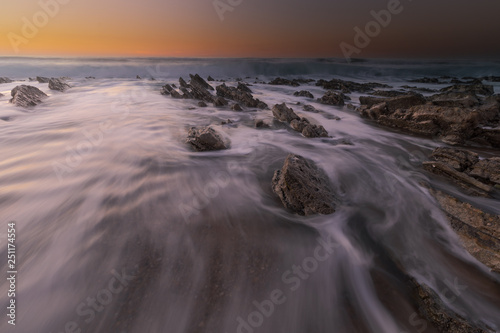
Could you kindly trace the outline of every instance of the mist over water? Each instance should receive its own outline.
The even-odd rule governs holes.
[[[38,75],[51,77],[68,76],[73,87],[64,93],[49,90],[46,83],[28,82],[51,96],[34,109],[21,109],[9,103],[11,89],[24,82],[0,84],[0,165],[0,222],[17,221],[18,266],[17,323],[15,329],[3,318],[0,322],[0,332],[64,332],[67,324],[87,332],[432,332],[432,325],[414,314],[418,313],[405,282],[408,275],[430,286],[451,309],[470,321],[487,323],[493,329],[500,330],[500,279],[465,251],[429,192],[420,184],[429,177],[419,166],[435,147],[444,145],[431,139],[409,136],[375,126],[347,108],[325,106],[292,94],[304,88],[320,98],[324,89],[311,85],[298,87],[272,86],[258,83],[251,86],[255,97],[271,105],[284,102],[328,131],[332,138],[307,139],[287,128],[260,130],[253,127],[256,118],[272,123],[271,110],[235,112],[227,108],[198,108],[195,100],[177,100],[160,95],[161,86],[195,74],[228,80],[227,85],[235,85],[237,76],[250,83],[276,77],[337,78],[384,83],[398,87],[409,78],[443,75],[466,76],[499,75],[500,63],[370,61],[348,65],[334,60],[192,59],[76,59],[0,58],[0,75],[23,81]],[[334,215],[303,217],[289,213],[271,190],[271,178],[290,152],[310,158],[326,172],[341,202]],[[185,142],[189,127],[210,125],[222,133],[231,149],[205,153],[193,152]],[[466,197],[470,201],[499,215],[498,200]],[[0,306],[7,307],[7,281],[0,281]],[[305,113],[295,102],[311,104],[324,113]],[[6,228],[2,227],[0,256],[6,257]],[[219,125],[230,118],[232,125]],[[360,95],[352,94],[354,105]],[[4,259],[0,267],[7,272]]]

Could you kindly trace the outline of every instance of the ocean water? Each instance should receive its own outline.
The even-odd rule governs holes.
[[[500,330],[500,278],[460,247],[459,239],[422,183],[431,179],[419,166],[441,142],[378,127],[347,108],[322,105],[313,100],[293,96],[293,92],[306,89],[319,99],[325,90],[312,84],[298,87],[262,85],[275,77],[325,79],[339,78],[359,82],[382,82],[398,88],[403,85],[437,88],[445,85],[407,83],[409,79],[450,75],[455,77],[500,75],[499,61],[409,61],[371,60],[346,64],[336,59],[98,59],[0,58],[0,75],[16,80],[0,88],[0,181],[0,271],[7,272],[7,222],[15,220],[18,268],[16,328],[8,324],[5,314],[0,321],[0,332],[298,332],[435,332],[431,325],[420,317],[405,282],[408,276],[430,286],[452,310],[471,321]],[[236,85],[238,77],[250,84],[255,97],[271,105],[284,102],[315,123],[323,125],[333,138],[307,139],[285,128],[262,130],[254,128],[255,118],[272,123],[271,110],[232,111],[228,108],[198,108],[195,100],[175,100],[160,94],[161,87],[191,73],[226,80],[228,85]],[[327,174],[341,203],[334,215],[303,217],[288,212],[271,190],[271,178],[290,152],[314,160]],[[231,149],[216,152],[194,153],[185,142],[189,127],[210,125],[221,132]],[[35,85],[51,97],[35,108],[23,109],[9,103],[11,89],[20,84]],[[492,213],[500,214],[499,200],[468,197],[449,185],[432,179],[432,183]],[[49,90],[47,84],[27,81],[35,76],[66,77],[73,88],[63,93]],[[7,280],[0,280],[0,306],[8,307]],[[297,102],[315,105],[322,113],[303,112]],[[499,153],[488,149],[477,150],[486,157]],[[359,94],[353,93],[352,103],[357,106]],[[491,83],[499,93],[500,83]],[[220,125],[230,118],[232,125]]]

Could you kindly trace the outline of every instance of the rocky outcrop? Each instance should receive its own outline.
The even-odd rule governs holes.
[[[425,77],[417,79],[409,80],[409,82],[416,83],[433,84],[438,84],[443,83],[437,78],[431,78]]]
[[[216,80],[213,79],[215,78],[213,78],[210,76],[208,76],[207,81],[211,82]]]
[[[71,88],[71,86],[63,81],[63,80],[56,78],[51,78],[48,83],[49,89],[63,92],[70,88]]]
[[[194,149],[201,152],[206,151],[211,151],[227,149],[227,147],[224,142],[221,135],[210,127],[197,128],[193,127],[188,131],[188,137],[186,142],[190,144]]]
[[[209,84],[201,77],[197,74],[194,75],[190,74],[191,81],[190,82],[191,87],[196,87],[200,89],[201,90],[214,90],[214,88]]]
[[[496,157],[487,159],[480,160],[479,156],[475,153],[470,151],[445,147],[441,147],[434,150],[430,157],[432,161],[424,162],[423,167],[428,171],[447,178],[457,185],[465,189],[468,194],[478,196],[489,197],[494,190],[494,186],[500,187],[500,158]]]
[[[363,117],[372,119],[382,125],[397,128],[412,133],[429,136],[438,136],[445,142],[451,144],[466,144],[470,142],[474,142],[495,147],[500,147],[500,102],[496,95],[479,100],[480,106],[476,102],[473,93],[465,92],[452,92],[433,96],[428,103],[422,95],[416,94],[385,99],[376,97],[360,97],[361,106],[358,110]],[[470,108],[465,105],[475,105]],[[452,98],[461,97],[456,100]]]
[[[472,84],[459,84],[447,87],[444,88],[439,91],[443,92],[464,93],[466,93],[478,95],[482,95],[489,96],[494,94],[494,91],[493,86],[489,85],[484,85],[480,82]]]
[[[300,215],[331,214],[335,212],[336,206],[336,199],[332,191],[329,180],[325,173],[316,166],[312,161],[308,160],[301,156],[290,154],[287,157],[281,170],[277,170],[274,175],[272,182],[272,189],[279,197],[284,206],[294,212]]]
[[[270,85],[284,85],[296,87],[300,86],[302,84],[307,84],[315,81],[316,80],[308,79],[293,79],[291,80],[278,77],[269,82]]]
[[[239,82],[237,88],[239,90],[250,93],[254,93],[253,92],[246,84]]]
[[[292,109],[287,107],[285,102],[281,104],[277,104],[273,107],[272,112],[275,119],[284,122],[288,123],[295,131],[299,132],[304,136],[308,138],[328,137],[328,133],[323,126],[312,124],[310,122],[307,118],[299,117]]]
[[[21,85],[16,87],[10,92],[13,98],[9,101],[17,106],[24,107],[29,107],[37,105],[41,103],[47,96],[44,92],[35,87],[26,85]]]
[[[0,77],[0,84],[7,83],[9,83],[14,82],[12,80],[6,77]]]
[[[37,76],[36,79],[39,83],[48,83],[50,79],[46,77],[43,77]]]
[[[303,97],[312,98],[310,99],[314,98],[313,94],[308,91],[304,90],[300,91],[298,91],[294,93],[294,96],[299,97]]]
[[[223,84],[216,87],[217,95],[240,103],[247,107],[257,108],[262,109],[268,108],[267,104],[259,100],[254,98],[252,94],[247,91],[243,91],[242,89],[227,86],[224,82]]]
[[[324,96],[317,100],[321,103],[329,105],[338,106],[343,106],[345,103],[345,95],[341,93],[336,93],[332,91],[327,91]]]
[[[490,268],[494,272],[500,273],[500,216],[487,213],[467,203],[462,202],[458,199],[435,189],[430,189],[429,191],[446,214],[450,224],[454,231],[459,235],[463,245],[468,252],[478,260]]]
[[[358,92],[365,93],[373,92],[376,88],[391,88],[391,86],[384,84],[374,82],[364,83],[359,83],[350,81],[346,81],[338,79],[333,79],[329,81],[323,80],[319,80],[316,82],[316,86],[320,86],[327,90],[335,90],[340,91],[344,93]]]
[[[493,333],[493,331],[486,327],[477,327],[449,309],[446,305],[434,291],[425,284],[420,284],[414,279],[410,279],[410,285],[414,299],[421,316],[430,323],[440,332],[467,333]]]

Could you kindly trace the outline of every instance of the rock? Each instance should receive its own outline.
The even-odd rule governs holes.
[[[305,136],[305,137],[310,138],[329,137],[328,133],[324,127],[320,125],[311,124],[307,124],[303,129],[301,133]]]
[[[256,120],[255,125],[256,128],[270,128],[270,125],[266,123],[262,120],[258,119],[260,120]]]
[[[429,189],[430,193],[437,201],[441,208],[446,214],[451,226],[459,236],[465,248],[469,253],[496,273],[500,273],[500,216],[489,214],[467,203],[462,202],[454,197],[437,190]]]
[[[402,91],[396,91],[392,90],[390,91],[381,90],[377,90],[375,91],[370,94],[374,96],[385,97],[396,97],[404,95],[406,95],[409,93]]]
[[[303,90],[301,91],[296,92],[295,91],[294,96],[299,97],[315,98],[314,97],[309,91]]]
[[[207,107],[208,106],[205,102],[201,101],[199,103],[198,101],[198,106],[201,107]]]
[[[335,212],[336,206],[336,200],[331,189],[330,182],[328,178],[323,171],[318,168],[312,161],[306,159],[301,156],[290,154],[287,157],[281,170],[277,170],[274,175],[272,182],[272,189],[279,197],[285,207],[300,215],[327,214],[331,214]]]
[[[223,121],[222,120],[221,125],[226,125],[233,124],[233,120],[232,122],[229,118],[227,121]]]
[[[485,76],[487,77],[483,77],[482,79],[487,81],[494,82],[500,82],[500,77],[498,76]]]
[[[136,79],[141,80],[142,78],[138,75],[136,75]]]
[[[444,88],[439,91],[443,92],[466,93],[470,93],[472,94],[489,96],[494,94],[494,90],[493,86],[489,85],[483,85],[483,84],[479,82],[480,83],[469,84],[471,85],[465,84],[460,84],[447,87]]]
[[[304,111],[316,113],[320,112],[313,106],[311,105],[304,105],[303,108]]]
[[[297,80],[290,80],[278,77],[268,83],[271,85],[285,85],[292,86],[296,87],[301,85],[300,84]]]
[[[210,76],[208,76],[207,81],[211,81],[209,82],[216,81]]]
[[[387,110],[393,112],[399,109],[404,108],[408,108],[413,106],[425,104],[426,100],[422,95],[418,94],[406,94],[406,95],[389,98],[366,97],[362,96],[360,98],[360,103],[363,105],[367,105],[370,107],[381,103],[385,103]]]
[[[372,91],[376,88],[391,88],[391,86],[384,84],[374,82],[364,83],[359,83],[350,81],[346,81],[338,79],[333,79],[330,81],[322,80],[316,81],[316,86],[320,86],[327,90],[336,90],[340,91],[344,93],[356,92],[367,93]]]
[[[475,153],[467,150],[463,150],[445,147],[437,147],[433,152],[430,157],[436,161],[442,162],[448,165],[461,173],[465,171],[474,165],[479,162],[479,156]]]
[[[63,92],[68,89],[72,87],[71,86],[64,82],[63,81],[63,80],[55,78],[51,78],[49,81],[49,89]]]
[[[208,90],[214,90],[214,88],[210,85],[202,78],[197,74],[194,75],[190,74],[189,73],[191,80],[190,82],[191,86],[196,87],[202,88]]]
[[[4,96],[1,92],[0,95],[0,97],[3,97]]]
[[[438,78],[431,78],[425,77],[423,78],[410,80],[409,82],[416,83],[439,84],[441,83]]]
[[[424,169],[435,174],[443,176],[451,180],[456,184],[466,190],[469,194],[477,196],[488,197],[493,190],[491,186],[485,184],[471,177],[464,173],[457,171],[445,163],[436,161],[437,162],[424,162],[423,165]]]
[[[163,95],[170,95],[173,90],[174,90],[172,86],[169,84],[165,84],[161,89],[160,93]]]
[[[192,127],[188,133],[188,137],[186,142],[190,144],[195,150],[200,151],[210,151],[228,149],[224,143],[220,134],[210,127],[204,127],[199,129]]]
[[[487,327],[478,327],[469,322],[452,311],[448,307],[431,288],[424,284],[419,284],[414,278],[410,279],[410,283],[413,298],[416,302],[420,314],[426,321],[430,323],[436,328],[438,332],[469,333],[492,333],[494,332]]]
[[[245,92],[252,93],[254,92],[245,84],[240,82],[241,83],[238,83],[237,89]]]
[[[39,83],[48,83],[50,79],[49,78],[37,76],[36,79]]]
[[[434,105],[450,107],[463,107],[468,108],[479,105],[480,101],[476,95],[472,93],[460,93],[452,92],[450,93],[443,93],[434,95],[428,98]]]
[[[273,116],[278,120],[281,121],[289,123],[293,120],[295,119],[300,121],[300,117],[293,111],[293,109],[287,107],[285,102],[281,104],[276,104],[272,109]]]
[[[183,97],[183,95],[182,95],[178,92],[176,90],[172,90],[170,93],[172,97],[173,98],[178,99],[182,99]]]
[[[179,84],[181,88],[189,88],[189,86],[186,82],[181,76],[179,79]]]
[[[0,77],[0,84],[7,83],[9,83],[14,82],[12,80],[6,77]]]
[[[254,98],[251,93],[238,89],[234,87],[229,87],[224,83],[216,87],[217,95],[226,98],[239,102],[248,107],[256,107],[260,109],[264,109],[268,107],[266,103],[262,102],[259,100]]]
[[[88,80],[92,80],[96,79],[96,78],[92,76],[89,76],[87,77],[84,78]]]
[[[492,157],[494,158],[486,159],[482,160],[474,164],[470,169],[472,169],[467,173],[471,176],[493,185],[500,185],[500,157]]]
[[[243,110],[239,104],[234,104],[233,106],[232,104],[231,110],[236,111],[243,111]]]
[[[13,98],[9,101],[17,106],[26,107],[34,106],[42,102],[48,96],[43,92],[37,88],[32,86],[25,85],[21,85],[16,87],[10,92]]]
[[[219,96],[215,98],[213,103],[215,107],[225,106],[228,105],[228,101],[224,98],[220,96]]]
[[[336,93],[332,91],[328,91],[322,98],[317,101],[321,103],[336,106],[342,106],[345,104],[344,101],[344,97],[346,97],[342,94]]]

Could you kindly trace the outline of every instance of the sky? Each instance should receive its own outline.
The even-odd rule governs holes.
[[[3,0],[0,15],[0,55],[39,56],[155,56],[178,57],[342,57],[347,54],[356,58],[385,57],[404,58],[500,57],[500,0],[290,0]],[[375,20],[373,13],[379,13],[384,20],[382,25]]]

